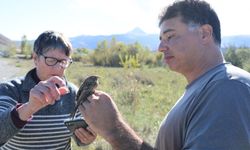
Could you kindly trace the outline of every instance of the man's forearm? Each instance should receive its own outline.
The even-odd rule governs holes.
[[[110,138],[105,139],[113,146],[111,147],[115,150],[157,150],[155,149],[147,143],[142,140],[134,131],[134,130],[129,127],[125,122],[118,122],[120,123],[116,125],[116,127],[111,134],[113,135],[108,137]]]
[[[108,137],[104,137],[111,145],[114,150],[140,150],[142,145],[143,141],[128,125],[124,122],[118,122],[120,123],[116,123],[116,127]]]

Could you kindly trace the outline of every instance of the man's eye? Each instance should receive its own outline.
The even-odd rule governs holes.
[[[174,35],[170,35],[168,36],[167,37],[168,42],[170,40],[174,37]]]

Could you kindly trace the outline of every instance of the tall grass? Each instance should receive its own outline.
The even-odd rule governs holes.
[[[100,80],[100,84],[98,89],[109,93],[112,97],[116,103],[124,118],[131,126],[143,139],[147,141],[153,145],[155,141],[159,126],[161,121],[177,100],[181,95],[184,89],[186,82],[183,77],[175,73],[170,71],[166,68],[149,68],[133,69],[111,68],[84,66],[85,65],[80,63],[76,63],[67,70],[67,75],[68,79],[74,83],[79,86],[81,79],[93,74],[101,76]],[[98,138],[94,143],[90,145],[87,149],[92,150],[107,150],[112,148],[102,138]],[[82,149],[80,148],[73,147],[76,149]]]
[[[116,103],[124,118],[137,133],[146,141],[153,145],[155,141],[156,137],[161,121],[177,100],[181,95],[184,89],[186,82],[182,76],[170,71],[166,68],[146,68],[134,69],[112,68],[99,67],[87,66],[79,62],[72,64],[66,72],[66,77],[72,82],[79,86],[81,81],[87,76],[92,75],[97,75],[101,76],[100,81],[99,90],[102,90],[110,94]],[[110,145],[99,136],[93,143],[86,147],[77,147],[73,141],[72,146],[74,150],[107,150],[111,149]],[[23,70],[20,72],[24,74],[28,70],[33,67],[32,61],[22,60],[23,61],[13,60],[12,63]]]

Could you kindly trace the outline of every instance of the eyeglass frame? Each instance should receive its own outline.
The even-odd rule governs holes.
[[[58,62],[60,66],[64,68],[68,68],[73,62],[74,61],[70,58],[66,59],[58,59],[54,57],[44,56],[46,55],[41,54],[39,55],[44,57],[44,61],[47,66],[55,66]],[[48,58],[51,59],[55,60],[55,63],[53,64],[48,64],[47,60]],[[66,63],[63,63],[64,62]]]

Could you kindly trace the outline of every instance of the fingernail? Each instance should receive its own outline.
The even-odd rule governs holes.
[[[60,87],[59,89],[60,95],[64,95],[70,92],[68,88],[66,87]]]

